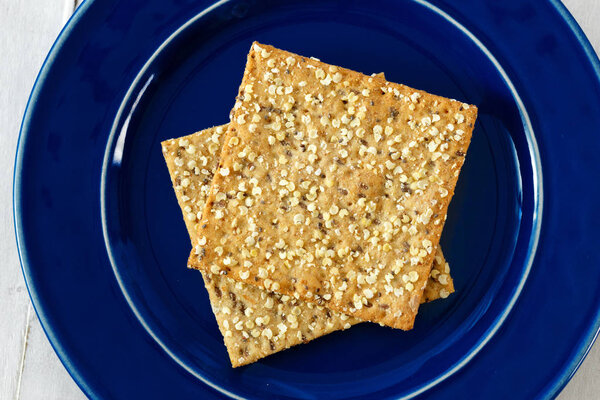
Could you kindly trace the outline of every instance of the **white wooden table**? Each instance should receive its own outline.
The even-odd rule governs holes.
[[[2,259],[0,266],[0,399],[51,400],[81,399],[86,398],[70,377],[56,356],[44,334],[30,303],[21,273],[13,232],[12,213],[12,175],[14,155],[21,118],[36,75],[44,58],[66,19],[71,13],[78,0],[0,0],[0,222],[0,252]],[[562,400],[600,399],[600,344],[596,344],[573,379],[559,397]],[[564,0],[590,39],[596,51],[600,51],[600,0]]]

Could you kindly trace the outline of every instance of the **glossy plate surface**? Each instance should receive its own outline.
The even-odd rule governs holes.
[[[24,119],[15,167],[15,208],[16,230],[25,277],[38,315],[61,360],[88,396],[102,398],[202,398],[230,396],[248,398],[352,398],[445,397],[458,393],[481,398],[552,396],[562,388],[586,353],[598,329],[599,256],[592,251],[597,239],[594,223],[600,220],[595,201],[600,191],[593,183],[600,170],[595,160],[600,141],[594,134],[600,126],[598,63],[584,37],[561,5],[549,2],[534,7],[523,1],[465,1],[458,10],[453,2],[431,1],[306,2],[232,1],[216,3],[192,1],[86,1],[58,39],[39,76]],[[441,242],[452,269],[457,292],[447,299],[422,306],[414,330],[406,333],[365,323],[235,370],[231,368],[199,274],[185,268],[190,245],[160,150],[160,141],[226,122],[244,69],[245,56],[253,39],[369,74],[383,71],[390,80],[478,105],[481,112]]]

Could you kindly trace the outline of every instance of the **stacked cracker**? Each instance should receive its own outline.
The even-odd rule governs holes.
[[[447,296],[454,290],[449,270],[438,245],[449,202],[466,153],[477,111],[474,107],[316,61],[267,46],[253,44],[230,124],[163,143],[163,150],[194,247],[188,265],[201,270],[233,366],[244,365],[275,352],[366,320],[402,329],[411,329],[421,301]]]

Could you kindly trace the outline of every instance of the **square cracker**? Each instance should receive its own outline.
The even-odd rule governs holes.
[[[360,321],[301,300],[266,291],[222,276],[203,273],[204,280],[215,316],[233,366],[241,366],[300,343],[306,342],[336,330],[344,329]],[[207,198],[212,177],[216,171],[226,126],[220,126],[207,129],[185,137],[164,141],[162,148],[179,205],[182,211],[187,229],[192,241]],[[449,268],[439,250],[423,299],[429,301],[446,296],[454,291],[452,279],[449,274]],[[297,326],[287,319],[287,315],[296,315]],[[234,328],[241,320],[243,327],[242,331]],[[248,309],[253,310],[250,316],[245,315]],[[257,324],[256,317],[260,317],[261,325]],[[279,324],[284,321],[285,328]],[[270,336],[266,329],[270,329]]]
[[[189,266],[280,293],[304,299],[359,318],[406,330],[411,329],[432,266],[449,205],[470,140],[477,113],[476,107],[255,43],[251,49],[237,100],[222,151],[219,171],[214,177],[197,235],[197,244],[189,259]]]
[[[239,367],[295,345],[306,342],[334,331],[346,329],[360,321],[356,319],[311,303],[304,302],[292,297],[271,292],[218,275],[202,272],[203,279],[209,296],[211,307],[222,335],[232,366]],[[190,239],[194,237],[209,191],[211,180],[218,166],[224,131],[224,126],[207,129],[192,135],[162,142],[162,149],[169,171],[178,202],[182,211]]]

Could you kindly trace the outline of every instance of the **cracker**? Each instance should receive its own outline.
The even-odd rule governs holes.
[[[220,171],[215,176],[198,235],[198,245],[189,260],[190,266],[214,273],[227,274],[234,279],[284,294],[293,295],[360,318],[403,329],[412,328],[460,169],[464,161],[476,116],[475,107],[298,56],[256,43],[252,48],[222,154]]]
[[[261,358],[337,330],[343,330],[360,321],[337,312],[284,295],[262,290],[254,286],[238,282],[223,276],[202,272],[204,283],[209,295],[212,310],[215,315],[233,367],[237,367],[251,363]],[[177,199],[182,211],[188,232],[193,236],[208,194],[212,177],[217,167],[223,138],[224,126],[212,128],[181,138],[164,141],[161,146],[170,174]]]
[[[222,276],[203,273],[204,280],[217,321],[225,342],[232,365],[236,367],[253,362],[261,358],[300,343],[306,342],[336,330],[347,328],[358,320],[297,299],[258,289],[254,286],[241,283]],[[191,238],[195,236],[196,225],[201,218],[200,214],[204,206],[213,174],[217,168],[225,126],[210,128],[182,138],[164,141],[161,146],[169,171],[178,202],[181,208],[187,228]],[[435,262],[426,292],[429,301],[446,296],[453,291],[451,277],[444,278],[446,285],[442,285],[434,276],[437,264]],[[287,316],[298,314],[298,327],[296,333],[290,329],[291,335],[278,335],[273,338],[273,332],[279,332],[278,324],[270,321],[287,321]],[[255,316],[252,323],[248,323],[254,314],[261,317],[261,326],[257,325]],[[444,266],[443,256],[439,250],[439,266]],[[234,328],[241,320],[245,329],[239,330]],[[254,310],[250,316],[246,316],[247,309]],[[261,333],[268,328],[271,332],[271,339],[267,332]],[[255,325],[251,330],[247,328],[246,323],[250,326]],[[438,277],[445,271],[441,268]]]
[[[450,275],[450,268],[449,264],[444,257],[440,247],[437,247],[430,275],[423,293],[420,304],[433,301],[440,298],[446,298],[455,291],[453,279]]]
[[[359,318],[406,330],[412,328],[446,217],[446,213],[470,140],[477,113],[476,107],[326,64],[267,46],[253,44],[221,156],[220,167],[214,178],[197,236],[197,244],[189,260],[190,266],[280,293],[298,297]]]

